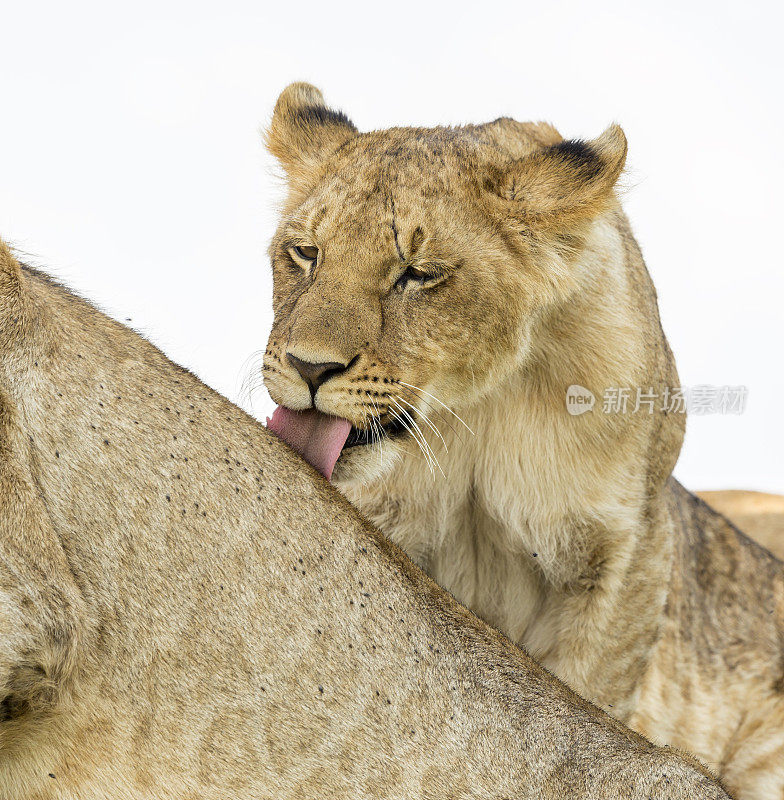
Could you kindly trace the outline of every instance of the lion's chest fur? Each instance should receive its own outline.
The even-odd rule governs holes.
[[[480,496],[469,488],[464,500],[449,507],[448,499],[440,497],[424,515],[405,500],[391,503],[396,519],[386,530],[390,538],[413,554],[417,563],[461,602],[516,642],[522,641],[526,630],[542,603],[545,589],[542,574],[536,562],[537,550],[514,543],[516,532],[489,514]],[[387,522],[391,522],[388,514],[371,512],[371,517],[385,516]],[[519,526],[528,532],[524,522]]]
[[[342,489],[381,530],[459,600],[580,690],[586,691],[604,631],[599,619],[590,623],[585,631],[590,643],[576,642],[570,631],[577,615],[587,612],[590,618],[606,610],[618,583],[625,579],[643,524],[639,515],[645,472],[629,463],[608,472],[597,467],[597,454],[588,448],[568,454],[571,439],[564,413],[545,418],[530,411],[523,393],[517,392],[520,409],[491,400],[467,420],[477,435],[470,437],[453,431],[446,437],[449,451],[437,453],[446,477],[431,476],[424,461],[404,457],[377,486]],[[615,708],[618,700],[614,693],[601,691],[591,695]],[[553,451],[557,442],[565,449],[563,458]],[[626,450],[621,442],[616,452],[623,460]]]

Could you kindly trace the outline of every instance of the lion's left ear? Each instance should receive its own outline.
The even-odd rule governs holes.
[[[534,226],[558,226],[559,222],[586,220],[592,218],[606,208],[613,196],[613,190],[625,164],[627,149],[626,137],[619,125],[612,125],[600,136],[593,141],[565,140],[541,149],[495,172],[489,182],[489,187],[496,196],[502,199],[506,214]]]
[[[286,87],[277,100],[270,126],[266,133],[266,143],[269,150],[280,161],[294,189],[304,189],[309,178],[322,162],[342,144],[357,134],[357,129],[344,113],[327,107],[321,92],[315,87],[306,83],[293,83]]]

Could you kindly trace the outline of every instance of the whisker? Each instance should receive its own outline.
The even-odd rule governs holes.
[[[441,405],[444,409],[454,416],[472,435],[475,435],[473,430],[469,427],[465,421],[448,406],[436,397],[422,389],[413,385],[401,381],[397,381],[402,385],[406,386],[419,392],[431,398]]]
[[[459,427],[452,421],[450,417],[445,416],[441,410],[436,408],[429,402],[427,398],[418,395],[410,389],[404,387],[400,387],[399,391],[420,403],[426,408],[428,413],[434,411],[440,414],[439,420],[446,424],[451,431],[461,444],[465,444],[464,435]]]
[[[370,421],[374,432],[373,434],[378,440],[380,456],[379,461],[380,466],[383,466],[383,447],[382,440],[384,436],[384,429],[380,422],[380,413],[377,402],[372,397],[369,391],[366,393],[375,407],[376,415],[372,416],[368,415]]]
[[[446,477],[438,459],[418,424],[412,415],[406,410],[404,410],[415,429],[419,434],[431,458],[444,478]]]
[[[266,386],[265,382],[262,376],[254,376],[245,381],[240,391],[249,395],[258,389]]]
[[[408,423],[397,411],[390,409],[390,412],[394,418],[400,421],[400,422],[406,429],[409,432],[427,461],[429,467],[432,473],[434,474],[433,466],[429,455],[425,449]]]
[[[422,431],[418,424],[411,414],[398,403],[396,397],[390,397],[391,401],[401,410],[405,417],[407,417],[411,424],[418,434],[425,449],[427,456],[429,453],[429,459],[431,466],[431,473],[433,473],[433,461],[438,468],[444,478],[446,477],[440,464],[437,458],[433,452]]]
[[[425,412],[418,408],[401,396],[395,399],[406,404],[418,414],[426,425],[438,436],[442,443],[446,452],[449,452],[448,447],[443,437],[437,427],[434,425]]]
[[[256,371],[252,368],[254,362],[261,359],[262,361],[266,351],[260,350],[256,350],[251,353],[243,362],[238,371],[239,376],[251,374]]]
[[[377,402],[374,400],[377,415],[373,423],[378,426],[379,436],[379,447],[380,455],[379,466],[382,470],[379,476],[384,496],[388,496],[389,492],[388,486],[383,471],[383,447],[381,441],[384,438],[385,434],[383,426],[380,421],[381,413]]]
[[[260,388],[264,386],[264,382],[262,377],[258,375],[249,375],[243,383],[238,392],[238,398],[240,402],[246,401],[252,406],[253,394]]]
[[[251,391],[248,387],[258,376],[261,371],[259,367],[263,368],[263,361],[266,354],[265,350],[256,350],[249,355],[244,361],[238,371],[237,386],[235,390],[240,401],[244,399],[251,403]]]

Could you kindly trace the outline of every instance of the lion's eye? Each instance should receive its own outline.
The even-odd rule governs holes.
[[[407,268],[397,281],[395,287],[402,290],[409,283],[413,283],[421,285],[432,278],[434,277],[426,272],[416,267],[411,266]]]
[[[406,271],[405,276],[410,280],[424,281],[430,276],[425,272],[415,267],[409,267]]]
[[[317,247],[312,246],[306,246],[292,246],[289,251],[295,261],[304,266],[308,267],[316,261],[319,252]]]

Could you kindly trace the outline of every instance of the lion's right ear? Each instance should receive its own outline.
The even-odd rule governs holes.
[[[344,113],[329,108],[325,103],[322,93],[315,87],[306,83],[293,83],[284,89],[277,101],[270,126],[266,133],[266,143],[269,150],[280,161],[294,189],[305,189],[310,177],[325,159],[341,145],[357,134],[357,129]]]

